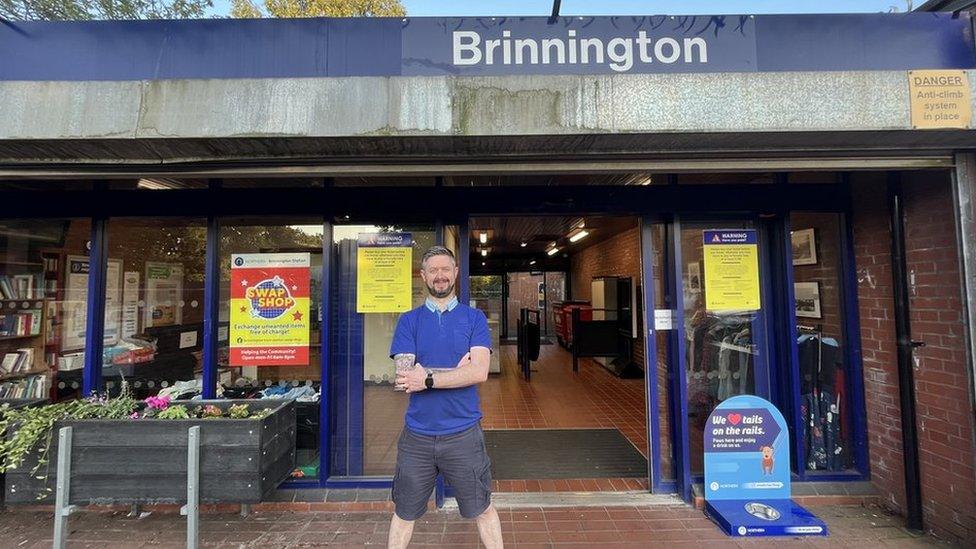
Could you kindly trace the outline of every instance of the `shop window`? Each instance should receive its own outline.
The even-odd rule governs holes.
[[[74,219],[68,220],[0,219],[0,360],[0,399],[19,398],[66,399],[80,396],[85,343],[87,304],[87,251],[92,228],[88,219]]]
[[[421,260],[424,252],[435,243],[435,234],[432,226],[348,224],[334,226],[335,274],[332,285],[333,323],[332,367],[336,421],[339,426],[333,434],[333,474],[347,476],[393,476],[396,460],[396,441],[402,428],[408,399],[405,393],[394,391],[395,368],[388,354],[400,312],[389,312],[389,304],[379,302],[388,298],[409,299],[408,309],[421,306],[427,297],[427,290],[420,276]],[[376,239],[380,234],[389,237],[410,237],[409,266],[409,295],[397,293],[405,290],[395,279],[385,291],[356,286],[361,276],[373,279],[377,275],[359,271],[367,264],[359,262],[360,243]],[[365,307],[379,310],[375,312],[359,312]],[[428,368],[449,366],[427,364]]]
[[[111,394],[117,393],[124,380],[137,399],[154,395],[168,396],[174,400],[189,399],[202,393],[202,366],[204,269],[206,242],[206,220],[201,218],[114,218],[109,220],[107,231],[107,259],[105,293],[104,351],[101,362],[104,388]]]
[[[670,380],[668,360],[669,330],[655,330],[657,357],[650,363],[656,365],[658,404],[657,414],[659,423],[660,461],[658,476],[661,480],[675,480],[673,437],[673,429],[670,419]],[[655,223],[653,229],[652,236],[654,253],[651,259],[654,284],[654,309],[668,310],[665,266],[665,224]],[[654,323],[654,310],[649,310],[643,315],[638,315],[640,333],[646,333],[643,327],[643,321]],[[638,286],[637,307],[643,307],[643,286]]]
[[[804,463],[808,472],[837,472],[851,469],[853,465],[853,411],[850,387],[851,371],[847,358],[842,281],[842,215],[835,213],[792,212],[791,219],[795,308],[798,338],[800,402],[803,430],[799,435],[804,444]]]
[[[771,172],[750,173],[746,172],[724,172],[722,173],[683,173],[677,175],[677,183],[680,185],[732,185],[755,184],[774,184],[776,175]]]
[[[323,222],[321,218],[289,218],[285,219],[226,219],[221,221],[219,258],[220,274],[220,294],[218,332],[218,395],[231,399],[295,399],[296,415],[296,468],[292,474],[293,478],[315,478],[319,476],[321,368],[321,322]]]

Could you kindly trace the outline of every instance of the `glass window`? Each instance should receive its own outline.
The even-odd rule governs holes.
[[[769,398],[768,394],[757,393],[757,377],[765,371],[760,350],[764,335],[761,311],[725,311],[708,309],[706,297],[709,288],[705,278],[703,231],[711,229],[753,228],[753,224],[741,221],[691,224],[683,225],[681,231],[682,282],[681,287],[685,327],[685,368],[691,473],[697,475],[703,473],[703,435],[708,416],[719,403],[733,396],[744,394],[752,394]]]
[[[795,311],[797,323],[800,389],[800,409],[804,427],[801,437],[804,443],[806,470],[835,472],[851,469],[853,461],[851,403],[849,366],[846,362],[846,344],[841,276],[842,270],[842,215],[835,213],[792,212],[791,217]]]
[[[394,368],[388,352],[400,313],[361,313],[357,311],[358,242],[361,235],[408,233],[411,237],[411,308],[421,306],[428,295],[420,274],[422,254],[435,243],[435,233],[431,225],[414,226],[357,224],[335,226],[333,235],[336,269],[333,280],[333,348],[332,370],[335,395],[337,427],[334,431],[333,474],[349,476],[389,476],[394,473],[396,460],[396,442],[403,425],[408,396],[393,390]]]
[[[226,219],[221,222],[219,265],[221,274],[218,337],[218,390],[225,399],[269,399],[294,398],[296,409],[296,468],[291,475],[295,478],[315,478],[319,476],[321,368],[321,291],[323,224],[321,218],[287,218],[283,219]],[[232,337],[235,343],[233,350],[230,345]]]
[[[660,445],[660,464],[659,477],[663,480],[671,480],[675,478],[672,430],[670,419],[670,379],[668,361],[669,330],[655,330],[657,355],[655,360],[657,381],[658,405],[657,415],[660,427],[659,439]],[[659,223],[654,225],[652,234],[654,254],[651,259],[654,284],[654,309],[668,309],[665,266],[665,224]],[[654,323],[654,310],[645,311],[642,319]],[[642,286],[638,286],[638,307],[643,307]],[[638,327],[641,334],[646,333],[641,323]]]
[[[105,298],[104,350],[101,363],[104,388],[113,394],[120,389],[122,381],[127,381],[135,397],[142,398],[152,395],[168,395],[175,399],[189,399],[202,393],[202,346],[204,269],[206,242],[206,220],[202,218],[113,218],[108,222],[107,259]]]
[[[0,223],[0,360],[0,399],[19,398],[64,399],[80,397],[84,357],[87,305],[87,270],[91,225],[88,219],[2,219]]]

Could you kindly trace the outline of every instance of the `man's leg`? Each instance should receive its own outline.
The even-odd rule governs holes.
[[[407,521],[402,519],[394,513],[391,522],[388,539],[388,548],[393,549],[406,549],[411,539],[415,521]],[[479,532],[480,530],[480,521],[479,523]]]
[[[503,540],[500,520],[497,512],[491,503],[488,507],[481,515],[477,516],[477,523],[480,539],[487,549],[501,549],[503,546]]]
[[[442,437],[437,450],[437,467],[444,475],[447,482],[454,490],[461,516],[468,519],[476,519],[481,540],[489,549],[501,548],[503,543],[500,522],[497,512],[491,504],[491,484],[490,463],[485,446],[483,432],[478,424],[467,431],[446,437]]]
[[[411,538],[415,520],[423,515],[426,511],[428,501],[433,490],[437,474],[433,452],[433,438],[413,433],[404,427],[397,444],[397,464],[393,484],[392,497],[395,507],[395,512],[391,520],[388,542],[388,547],[399,549],[406,548]]]

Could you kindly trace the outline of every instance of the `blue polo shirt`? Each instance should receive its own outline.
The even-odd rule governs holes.
[[[431,368],[455,368],[463,356],[476,346],[491,349],[491,337],[484,312],[459,303],[455,297],[441,313],[429,297],[426,304],[403,314],[399,318],[390,349],[391,356],[402,353],[414,353],[420,366]],[[406,425],[411,431],[426,435],[443,435],[461,432],[477,423],[482,417],[476,385],[461,388],[427,390],[411,394],[406,416]]]

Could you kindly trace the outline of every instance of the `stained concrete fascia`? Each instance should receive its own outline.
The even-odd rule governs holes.
[[[372,77],[234,80],[216,79],[127,82],[0,82],[0,139],[188,138],[409,136],[413,135],[468,136],[626,133],[836,131],[911,130],[907,73],[903,71],[853,72],[459,77]],[[969,71],[972,82],[976,71]]]

